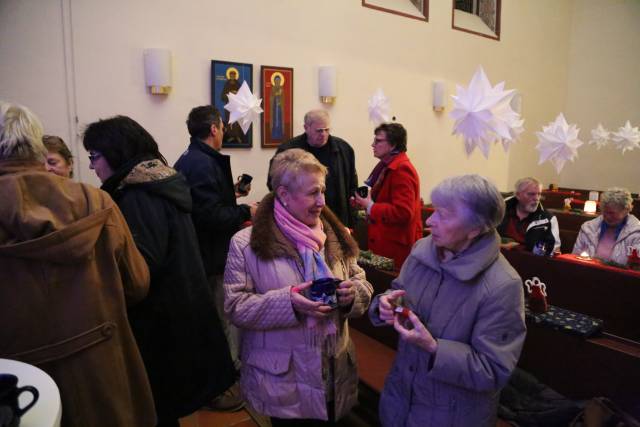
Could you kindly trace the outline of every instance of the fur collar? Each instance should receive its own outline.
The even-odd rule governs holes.
[[[274,203],[274,194],[270,193],[264,197],[259,206],[253,221],[250,243],[251,248],[260,259],[269,260],[284,257],[300,259],[295,247],[284,235],[277,226],[273,217]],[[346,228],[326,206],[322,209],[321,218],[327,238],[325,245],[325,256],[328,266],[333,267],[340,259],[358,257],[357,244]]]

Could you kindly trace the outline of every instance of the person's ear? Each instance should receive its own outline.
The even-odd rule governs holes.
[[[210,135],[214,137],[215,137],[217,133],[219,130],[218,126],[214,123],[212,123],[210,127]]]
[[[469,240],[472,240],[476,238],[481,234],[482,234],[482,231],[480,227],[474,227],[468,231],[467,236]]]
[[[282,204],[285,206],[288,204],[289,194],[289,192],[287,188],[281,185],[277,187],[275,191],[276,195]]]

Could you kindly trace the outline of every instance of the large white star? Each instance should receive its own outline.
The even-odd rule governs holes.
[[[230,112],[229,125],[237,121],[245,134],[246,134],[253,121],[257,119],[263,110],[260,106],[262,100],[254,96],[245,80],[236,94],[230,93],[228,95],[229,102],[223,107]]]
[[[622,150],[623,155],[627,150],[631,151],[636,148],[640,148],[640,132],[637,127],[632,127],[628,119],[624,127],[620,127],[617,132],[612,132],[612,139],[618,146]]]
[[[554,121],[543,127],[543,132],[536,132],[539,143],[536,147],[540,153],[539,165],[549,160],[553,165],[559,174],[567,160],[573,161],[577,156],[577,148],[584,144],[578,138],[579,130],[574,124],[569,125],[561,112]]]
[[[449,116],[455,120],[453,134],[458,134],[463,136],[466,151],[469,156],[477,146],[487,159],[491,142],[501,141],[506,151],[523,130],[523,122],[517,112],[512,109],[510,102],[515,94],[515,90],[504,90],[504,81],[492,87],[483,69],[479,66],[467,88],[457,85],[457,95],[453,95],[455,106]]]
[[[389,122],[390,118],[390,104],[389,100],[385,95],[382,89],[379,88],[371,97],[368,102],[368,106],[369,118],[374,124],[376,127],[382,123]]]

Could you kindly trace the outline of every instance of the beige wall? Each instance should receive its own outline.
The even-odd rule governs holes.
[[[600,123],[609,130],[616,130],[628,120],[637,128],[640,123],[640,0],[577,0],[574,4],[569,63],[568,94],[566,112],[567,119],[581,128],[581,138],[586,144],[590,138],[590,131]],[[612,186],[624,186],[635,192],[640,192],[640,150],[628,151],[623,155],[621,151],[610,146],[598,150],[592,145],[584,145],[579,150],[579,160],[565,167],[559,179],[561,185],[570,187],[602,189]]]
[[[422,195],[427,201],[430,189],[443,178],[455,174],[476,172],[490,177],[503,190],[521,176],[530,173],[550,181],[555,173],[550,166],[537,167],[534,132],[564,107],[566,100],[572,0],[523,0],[503,2],[502,40],[498,42],[451,29],[451,1],[432,1],[428,24],[362,7],[359,0],[237,0],[151,1],[43,0],[37,1],[3,0],[0,4],[0,56],[3,60],[0,76],[0,97],[29,105],[42,117],[48,131],[69,138],[91,121],[117,114],[131,115],[152,133],[171,164],[185,148],[189,137],[183,124],[190,107],[210,102],[210,59],[219,59],[254,63],[254,82],[257,89],[260,64],[294,67],[295,71],[294,132],[301,133],[303,112],[320,106],[317,96],[317,65],[332,64],[338,68],[338,101],[330,110],[333,118],[333,133],[348,140],[355,147],[360,181],[364,180],[376,162],[371,154],[372,126],[367,117],[367,99],[381,86],[392,102],[393,112],[409,131],[409,154],[422,177]],[[430,107],[431,83],[434,79],[445,80],[449,94],[455,93],[455,84],[466,84],[481,63],[494,84],[505,79],[507,87],[522,91],[526,134],[508,157],[499,146],[493,146],[488,162],[477,152],[467,159],[461,139],[451,136],[450,102],[445,114],[435,114]],[[174,90],[167,99],[147,95],[144,85],[142,51],[146,47],[168,47],[174,52]],[[274,151],[260,148],[259,126],[254,126],[254,148],[230,151],[234,174],[251,173],[256,179],[250,200],[265,194],[268,161]],[[80,149],[80,180],[98,183],[87,167],[84,150]],[[72,35],[71,40],[63,44],[64,31]],[[77,129],[72,118],[77,113]]]

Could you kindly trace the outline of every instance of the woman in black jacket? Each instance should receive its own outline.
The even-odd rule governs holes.
[[[183,176],[168,166],[152,136],[134,120],[123,115],[91,123],[84,132],[83,145],[89,153],[90,164],[103,184],[101,188],[112,196],[124,214],[138,248],[145,258],[151,273],[151,288],[146,300],[129,309],[129,320],[141,352],[150,381],[160,425],[178,425],[178,419],[195,411],[229,388],[235,382],[235,372],[198,251],[197,240],[190,215],[192,204],[189,188]]]

